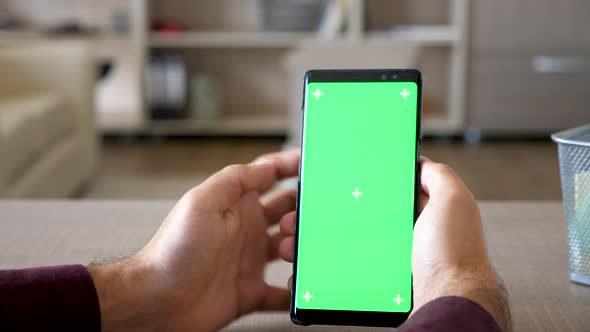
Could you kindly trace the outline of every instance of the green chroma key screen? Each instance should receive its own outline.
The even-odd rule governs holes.
[[[295,306],[300,309],[316,309],[391,312],[408,312],[411,308],[411,258],[414,214],[416,139],[418,103],[418,86],[412,82],[310,82],[306,90],[299,216]]]

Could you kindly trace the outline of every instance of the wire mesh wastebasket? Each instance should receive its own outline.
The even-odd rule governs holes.
[[[567,228],[570,279],[575,282],[590,286],[590,124],[584,126],[563,131],[552,135],[553,141],[557,143],[558,147],[563,203]]]

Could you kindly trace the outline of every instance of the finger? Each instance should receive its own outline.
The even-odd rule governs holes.
[[[276,259],[280,257],[279,252],[279,247],[281,242],[285,237],[286,236],[280,233],[276,233],[271,235],[270,238],[269,250],[268,255],[268,261],[271,261]]]
[[[267,285],[265,295],[262,306],[260,309],[265,311],[269,311],[288,310],[290,302],[290,292],[288,289],[271,286]]]
[[[293,262],[294,254],[294,240],[295,240],[294,236],[286,236],[280,241],[278,249],[279,255],[280,258],[288,262]]]
[[[430,159],[424,156],[421,156],[420,159],[420,177],[421,193],[429,194],[428,193],[428,187],[424,185],[423,181],[422,180],[422,173],[424,169],[424,165],[427,164],[434,162]]]
[[[422,163],[428,161],[432,161],[431,159],[425,156],[420,156],[420,162]]]
[[[421,171],[420,178],[422,190],[429,197],[429,201],[437,201],[443,198],[448,197],[455,191],[460,190],[462,191],[467,190],[462,182],[452,169],[448,166],[440,163],[436,163],[426,158],[421,158]]]
[[[291,275],[288,280],[288,281],[287,285],[289,290],[291,291],[292,290],[293,282],[293,276]]]
[[[283,215],[280,221],[280,232],[284,235],[295,235],[295,227],[296,211],[292,211],[288,213],[284,215]]]
[[[272,225],[278,223],[284,215],[291,211],[295,209],[296,200],[297,194],[296,190],[282,190],[277,193],[263,199],[262,205],[263,205],[265,215],[269,225]]]
[[[277,167],[279,178],[283,179],[295,176],[298,174],[300,155],[300,149],[292,149],[292,150],[277,152],[260,156],[253,163],[270,161],[275,164]]]
[[[276,166],[271,163],[257,163],[259,164],[237,165],[228,166],[213,175],[200,185],[188,192],[189,197],[194,201],[199,203],[199,207],[205,211],[222,211],[231,207],[245,194],[252,191],[263,192],[272,186],[277,180],[277,173]]]
[[[189,192],[189,197],[199,202],[202,210],[207,211],[215,211],[226,210],[239,200],[241,196],[250,191],[265,192],[279,180],[297,175],[300,154],[298,150],[289,151],[276,153],[265,156],[250,164],[246,165],[234,165],[226,167],[212,176],[199,186]]]
[[[420,195],[419,200],[420,198],[419,207],[419,213],[422,213],[423,210],[426,206],[429,200],[428,194],[427,196],[424,192],[421,192]]]
[[[428,195],[426,191],[428,189],[421,185],[421,188],[419,198],[419,213],[421,214],[423,210],[426,206],[428,202]],[[422,156],[420,158],[420,164],[421,170],[424,163],[433,162],[428,157]]]

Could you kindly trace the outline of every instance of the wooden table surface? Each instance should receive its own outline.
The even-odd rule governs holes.
[[[488,248],[494,263],[507,284],[511,298],[515,331],[590,331],[590,288],[569,282],[565,227],[561,204],[556,202],[481,202],[481,207]],[[156,229],[174,203],[170,201],[40,201],[18,202],[5,201],[0,203],[0,268],[12,268],[71,263],[88,263],[94,258],[115,257],[131,253],[142,246]],[[245,317],[228,327],[227,331],[364,331],[371,329],[314,326],[303,328],[290,324],[287,312],[256,314]],[[271,265],[267,272],[269,283],[284,285],[290,273],[290,265],[281,262]]]

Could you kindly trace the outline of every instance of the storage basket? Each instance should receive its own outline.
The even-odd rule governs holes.
[[[550,137],[558,144],[560,172],[565,219],[567,228],[570,280],[590,286],[590,124],[554,134]]]

